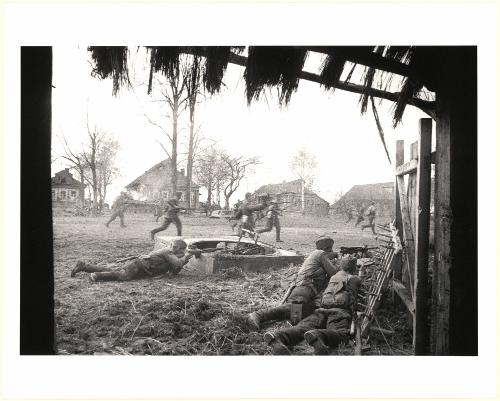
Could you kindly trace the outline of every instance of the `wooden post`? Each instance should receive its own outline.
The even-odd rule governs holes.
[[[452,215],[450,205],[450,126],[449,117],[441,115],[436,124],[436,156],[435,189],[435,257],[433,279],[433,317],[432,334],[434,341],[434,348],[431,353],[438,355],[447,355],[449,351],[449,337],[448,333],[449,325],[449,305],[450,287],[449,272],[451,264],[450,246],[451,234],[451,223]]]
[[[417,172],[416,170],[412,173],[408,174],[408,189],[407,187],[408,195],[408,204],[411,222],[412,231],[415,239],[416,235],[416,229],[417,207]],[[418,140],[410,145],[410,160],[418,160]],[[414,274],[413,270],[411,273]]]
[[[431,170],[431,163],[430,159],[432,136],[432,119],[420,119],[420,127],[418,146],[418,164],[416,186],[416,191],[417,197],[415,207],[417,217],[415,223],[416,227],[415,256],[415,272],[414,285],[415,293],[414,298],[415,312],[415,316],[413,320],[413,345],[415,355],[424,355],[428,353],[429,336],[427,298],[427,288],[429,256],[429,236],[430,214]]]
[[[394,184],[395,208],[395,226],[398,231],[399,235],[401,241],[403,241],[403,230],[402,221],[400,200],[399,193],[397,185],[397,178]],[[396,140],[396,148],[395,167],[401,166],[404,162],[404,140]],[[398,261],[395,265],[394,274],[394,278],[401,281],[402,279],[402,268],[401,259],[400,255],[397,255]]]

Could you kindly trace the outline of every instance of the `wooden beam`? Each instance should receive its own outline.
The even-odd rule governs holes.
[[[414,159],[397,167],[396,168],[396,176],[401,176],[412,173],[415,173],[417,169],[418,163],[418,159]]]
[[[400,205],[399,191],[397,189],[397,183],[395,179],[394,186],[395,208],[395,226],[398,231],[401,241],[403,240],[402,233],[403,229]],[[396,155],[395,157],[396,169],[404,163],[404,140],[396,140]],[[394,278],[401,280],[402,276],[402,271],[401,258],[399,258],[399,263],[395,264],[394,274]]]
[[[420,119],[420,127],[418,146],[418,162],[416,190],[417,195],[416,204],[417,216],[416,223],[415,262],[415,277],[414,281],[415,295],[415,317],[413,320],[413,345],[415,355],[424,355],[429,353],[429,333],[427,300],[428,296],[427,284],[428,280],[429,250],[430,204],[431,180],[431,165],[430,158],[432,138],[432,119]]]
[[[395,102],[400,98],[400,92],[389,92],[380,90],[373,88],[365,88],[364,86],[340,81],[332,86],[345,91],[360,94],[366,93],[371,96],[381,98]],[[408,100],[408,105],[412,105],[420,109],[433,118],[435,118],[435,101],[428,101],[417,98],[412,98]],[[299,78],[302,79],[322,84],[321,78],[319,75],[303,71],[299,74]],[[229,59],[230,63],[246,67],[247,61],[247,57],[231,53]],[[188,50],[191,48],[187,48],[186,53],[193,54],[193,50]],[[195,53],[199,55],[204,55],[201,53]]]
[[[360,51],[359,47],[343,46],[311,46],[309,47],[300,47],[310,51],[317,52],[344,59],[351,62],[374,68],[407,77],[412,75],[412,71],[408,64],[405,64],[393,59],[388,58],[376,53],[367,51]]]
[[[415,312],[415,308],[410,291],[406,288],[402,282],[396,279],[393,279],[392,284],[392,288],[394,291],[401,299],[407,308],[408,310],[412,315],[413,316]]]
[[[408,273],[408,277],[410,281],[408,284],[413,297],[413,288],[412,277],[414,269],[414,256],[415,258],[414,249],[414,239],[413,232],[411,226],[411,220],[408,205],[407,194],[405,188],[404,178],[401,176],[397,176],[397,185],[400,197],[402,218],[403,225],[404,243],[406,251],[406,261]]]

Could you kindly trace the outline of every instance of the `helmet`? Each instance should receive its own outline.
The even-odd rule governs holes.
[[[316,245],[318,249],[320,249],[328,245],[333,245],[334,241],[330,236],[326,235],[321,235],[315,242]]]

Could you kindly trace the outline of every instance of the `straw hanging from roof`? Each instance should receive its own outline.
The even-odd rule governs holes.
[[[91,74],[100,78],[101,80],[111,76],[113,80],[113,95],[116,95],[121,85],[125,84],[130,85],[127,65],[128,51],[128,47],[116,47],[92,46],[87,48],[91,55],[94,65]]]
[[[257,101],[263,89],[267,86],[277,86],[280,90],[279,100],[280,104],[288,104],[292,93],[298,88],[299,81],[299,77],[306,59],[307,53],[306,49],[301,49],[290,47],[275,47],[271,46],[259,47],[250,46],[248,50],[248,55],[247,66],[244,75],[246,83],[246,90],[247,100],[249,105],[254,98]]]

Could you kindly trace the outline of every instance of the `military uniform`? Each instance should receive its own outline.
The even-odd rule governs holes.
[[[73,277],[79,272],[85,272],[92,273],[90,277],[92,281],[127,281],[160,275],[169,272],[177,274],[193,255],[190,253],[184,255],[184,251],[181,253],[175,253],[169,248],[164,248],[145,255],[141,256],[126,264],[119,269],[89,264],[79,261],[76,266],[72,271],[71,276]]]
[[[282,321],[291,319],[292,304],[301,305],[302,317],[312,312],[316,305],[317,297],[325,287],[328,281],[328,278],[338,272],[339,268],[331,260],[336,254],[332,252],[327,252],[321,249],[316,249],[307,257],[298,273],[294,284],[284,304],[279,306],[256,311],[249,315],[249,322],[255,329],[259,329],[261,324],[268,321]]]
[[[376,216],[376,210],[375,205],[373,202],[368,208],[366,211],[366,216],[368,219],[368,224],[362,225],[361,229],[363,230],[366,228],[371,228],[374,235],[375,234],[376,234],[374,221]]]
[[[280,234],[280,230],[281,228],[279,218],[279,214],[280,210],[275,202],[272,202],[267,211],[266,216],[266,223],[265,228],[256,231],[260,234],[266,232],[270,232],[274,226],[276,229],[276,241],[281,243]]]
[[[358,215],[357,220],[355,224],[355,227],[364,220],[364,216],[365,208],[364,206],[361,206],[358,211]]]
[[[125,228],[124,219],[124,213],[128,206],[127,201],[131,200],[131,196],[125,193],[123,191],[115,200],[112,206],[113,212],[109,220],[105,224],[106,227],[109,227],[109,224],[117,218],[115,217],[119,217],[120,221],[120,226]]]
[[[358,276],[352,275],[342,269],[330,278],[329,282],[321,298],[320,308],[299,322],[296,326],[280,330],[274,333],[266,333],[265,338],[276,354],[289,354],[288,348],[300,342],[305,338],[309,344],[314,346],[317,354],[326,354],[329,348],[348,341],[352,317],[356,307],[358,292],[361,285],[361,280]],[[354,263],[355,268],[356,259],[348,257],[345,263]]]
[[[164,220],[161,226],[160,226],[150,231],[151,239],[154,239],[154,236],[156,233],[167,229],[171,223],[174,223],[176,227],[178,236],[182,236],[182,224],[178,215],[180,210],[178,206],[178,200],[174,198],[167,201],[166,207],[164,215]]]

